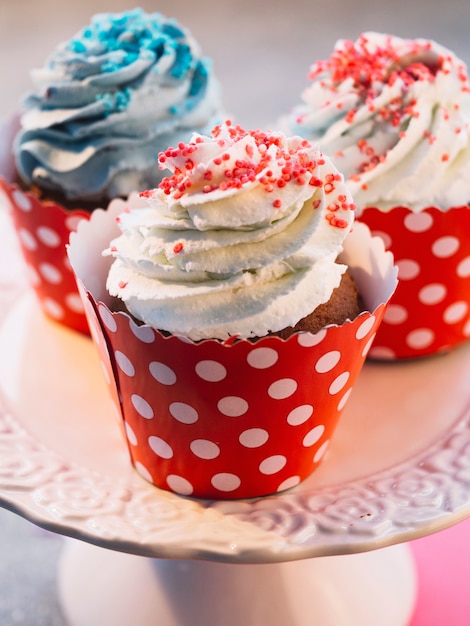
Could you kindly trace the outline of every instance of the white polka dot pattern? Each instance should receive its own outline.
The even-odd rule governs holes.
[[[259,447],[263,445],[268,441],[269,437],[269,433],[267,430],[259,428],[252,428],[244,431],[240,434],[239,439],[240,443],[245,447],[250,448],[255,448]]]
[[[219,456],[220,452],[220,449],[218,445],[208,440],[200,439],[196,439],[191,442],[190,447],[191,451],[198,457],[202,459],[213,459]]]
[[[420,265],[416,261],[409,259],[396,259],[396,263],[399,269],[399,278],[401,281],[408,280],[412,280],[418,276],[420,272]]]
[[[139,415],[146,419],[151,419],[155,416],[152,408],[150,404],[143,398],[137,394],[132,394],[130,398],[132,405]]]
[[[290,378],[285,378],[277,380],[270,385],[268,389],[268,394],[271,398],[280,400],[281,399],[287,398],[294,394],[297,388],[298,384],[296,381]]]
[[[169,412],[174,419],[184,424],[192,424],[198,421],[198,413],[196,409],[189,405],[183,402],[172,402],[169,406]]]
[[[294,426],[302,424],[308,420],[311,416],[314,410],[311,405],[302,405],[298,406],[291,410],[287,417],[288,423]]]
[[[422,356],[447,350],[469,339],[470,305],[470,207],[456,207],[443,212],[436,208],[429,208],[416,214],[404,207],[398,207],[384,213],[376,209],[366,209],[358,219],[368,224],[373,233],[383,237],[386,246],[394,255],[399,271],[399,282],[370,351],[372,357],[386,360]]]
[[[118,366],[123,373],[128,377],[135,377],[135,369],[132,363],[128,357],[124,353],[120,351],[115,351],[115,359]]]
[[[39,240],[45,245],[52,248],[58,247],[61,243],[61,239],[57,232],[49,227],[44,226],[40,226],[36,232]]]
[[[67,258],[66,249],[70,233],[74,230],[81,219],[89,219],[89,214],[79,210],[67,211],[58,205],[44,204],[34,196],[6,183],[2,177],[0,181],[0,188],[10,201],[12,218],[24,259],[29,270],[28,277],[45,314],[63,325],[88,335],[89,329],[83,307],[80,303],[75,279]]]
[[[154,453],[159,457],[163,459],[171,459],[173,456],[173,450],[169,444],[166,441],[159,437],[153,435],[149,437],[148,442],[149,446]]]
[[[195,368],[196,372],[200,378],[207,381],[216,382],[223,380],[226,376],[226,370],[224,366],[218,362],[209,360],[205,360],[197,363]]]
[[[236,341],[228,345],[214,340],[195,343],[172,337],[166,338],[156,331],[145,326],[139,327],[125,314],[111,312],[102,304],[96,306],[107,341],[112,347],[111,356],[122,403],[122,409],[131,458],[138,472],[157,486],[185,495],[208,498],[235,498],[265,495],[296,485],[313,471],[323,457],[386,307],[382,305],[372,314],[364,313],[352,322],[314,335],[302,333],[285,342],[276,337],[267,337],[256,342]],[[106,351],[106,343],[100,336],[100,327],[95,320],[91,325],[93,338],[97,332],[100,350]]]
[[[248,409],[248,402],[244,399],[240,397],[234,396],[226,396],[218,401],[217,406],[218,410],[224,415],[231,417],[238,417],[246,413]]]
[[[138,443],[137,437],[132,429],[129,424],[125,423],[124,425],[126,436],[128,441],[132,446],[136,446]]]
[[[175,384],[177,379],[175,372],[171,368],[164,364],[160,362],[151,362],[149,365],[149,370],[154,379],[163,385],[169,386]]]

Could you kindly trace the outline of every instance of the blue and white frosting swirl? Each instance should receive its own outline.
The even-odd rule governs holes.
[[[219,85],[213,75],[210,59],[201,56],[199,45],[187,30],[173,20],[156,13],[148,14],[139,8],[118,14],[106,13],[95,15],[89,24],[70,40],[61,44],[48,60],[44,68],[31,72],[36,91],[26,99],[26,111],[22,118],[22,128],[16,140],[15,151],[18,173],[25,183],[37,185],[44,191],[59,192],[69,200],[93,200],[128,194],[132,191],[156,186],[161,178],[157,158],[160,151],[189,138],[193,131],[208,132],[221,118]]]

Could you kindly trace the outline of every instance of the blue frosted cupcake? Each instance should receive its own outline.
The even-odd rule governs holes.
[[[193,131],[208,132],[220,119],[220,102],[218,85],[213,75],[211,61],[201,55],[200,47],[186,28],[158,13],[149,14],[138,8],[127,12],[98,14],[92,18],[91,23],[57,48],[43,68],[31,72],[36,91],[25,99],[26,111],[21,119],[21,129],[15,141],[14,150],[18,175],[24,186],[36,188],[42,193],[65,202],[94,202],[118,196],[124,196],[135,190],[155,186],[161,177],[156,161],[158,152],[187,139]]]
[[[90,24],[56,49],[42,68],[31,72],[36,91],[26,97],[24,114],[7,131],[9,140],[0,143],[0,198],[10,211],[30,277],[30,282],[45,313],[61,324],[87,333],[88,327],[74,279],[66,257],[65,244],[80,219],[88,218],[97,206],[106,206],[114,196],[128,197],[133,191],[157,186],[162,176],[157,160],[159,152],[189,139],[193,132],[206,133],[222,119],[219,86],[213,74],[211,61],[202,55],[198,44],[187,29],[158,13],[146,13],[140,8],[117,14],[107,13],[95,15]]]

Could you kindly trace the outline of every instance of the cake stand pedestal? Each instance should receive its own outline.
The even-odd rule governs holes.
[[[317,558],[283,563],[255,564],[234,564],[192,560],[152,559],[117,552],[74,541],[66,545],[59,569],[59,588],[61,600],[70,626],[89,626],[96,623],[105,626],[128,626],[133,623],[142,626],[303,626],[406,626],[411,617],[415,601],[416,585],[413,562],[406,545],[398,545],[362,554]]]
[[[0,504],[38,525],[68,537],[60,565],[60,593],[70,626],[110,625],[223,626],[312,626],[406,626],[412,614],[416,589],[414,565],[405,542],[444,529],[470,516],[470,390],[468,386],[470,344],[445,355],[402,364],[366,363],[321,466],[303,484],[277,495],[249,500],[205,501],[182,497],[151,486],[134,471],[107,391],[99,358],[90,340],[57,325],[39,314],[33,295],[27,289],[9,310],[0,325]]]

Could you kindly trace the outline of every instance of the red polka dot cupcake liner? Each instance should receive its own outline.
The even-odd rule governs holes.
[[[1,205],[9,211],[27,269],[29,284],[36,294],[42,310],[48,317],[65,326],[85,334],[89,333],[88,325],[74,275],[70,267],[66,252],[66,246],[80,219],[89,219],[89,213],[79,210],[69,210],[58,204],[40,201],[34,194],[22,190],[13,182],[16,174],[12,151],[12,143],[17,124],[13,123],[1,129],[0,158],[0,185]]]
[[[183,495],[211,499],[247,498],[275,493],[297,485],[314,471],[326,453],[337,423],[350,395],[381,321],[388,301],[397,281],[392,254],[386,253],[380,239],[371,237],[368,228],[361,224],[348,239],[344,255],[371,310],[340,326],[328,327],[316,334],[300,332],[285,340],[275,337],[265,337],[252,342],[245,340],[195,342],[175,336],[165,336],[150,326],[136,324],[126,313],[110,311],[104,283],[112,259],[100,253],[117,234],[114,208],[110,205],[107,211],[95,211],[90,221],[81,223],[69,246],[69,256],[78,280],[93,338],[99,350],[110,389],[120,415],[132,463],[141,476],[158,487]]]
[[[66,252],[66,246],[71,232],[75,230],[78,221],[89,218],[89,214],[78,210],[69,211],[56,204],[42,202],[34,195],[24,191],[0,178],[0,188],[8,202],[12,220],[27,270],[29,283],[36,295],[44,313],[57,322],[74,330],[87,334],[89,330],[81,299],[78,292],[74,275],[70,267]]]
[[[370,352],[370,357],[387,360],[414,358],[448,351],[470,339],[470,206],[462,206],[443,211],[433,206],[417,213],[406,207],[397,207],[386,213],[376,208],[368,208],[357,218],[369,226],[373,234],[379,235],[383,240],[386,248],[393,253],[398,269],[399,284],[391,300]]]

